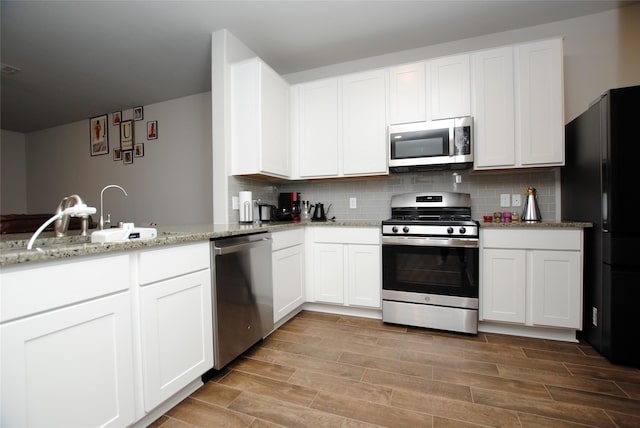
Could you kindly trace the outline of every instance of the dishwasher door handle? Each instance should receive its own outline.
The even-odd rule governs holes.
[[[243,251],[247,249],[258,247],[262,245],[270,244],[271,238],[265,238],[256,241],[244,242],[226,246],[218,246],[214,244],[214,255],[224,255],[238,252]]]

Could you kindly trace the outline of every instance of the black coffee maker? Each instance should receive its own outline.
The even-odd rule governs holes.
[[[301,207],[301,201],[300,192],[284,192],[279,194],[277,211],[276,215],[276,219],[280,221],[291,221],[298,222],[300,221]]]

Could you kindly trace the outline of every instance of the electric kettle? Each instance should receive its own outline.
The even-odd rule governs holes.
[[[311,220],[314,221],[325,221],[327,220],[326,215],[324,208],[324,204],[318,203],[314,205],[314,210],[313,215]]]

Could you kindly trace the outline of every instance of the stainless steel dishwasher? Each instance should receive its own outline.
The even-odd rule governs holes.
[[[213,286],[212,291],[214,346],[214,369],[219,370],[270,333],[273,329],[272,271],[271,258],[272,239],[270,233],[259,233],[212,240]]]

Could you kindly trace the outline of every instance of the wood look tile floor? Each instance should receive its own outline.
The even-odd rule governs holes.
[[[588,344],[551,341],[482,333],[471,336],[386,324],[376,320],[303,311],[291,320],[218,373],[206,384],[151,425],[155,428],[208,427],[339,427],[343,428],[382,427],[640,427],[640,369],[610,364]]]

